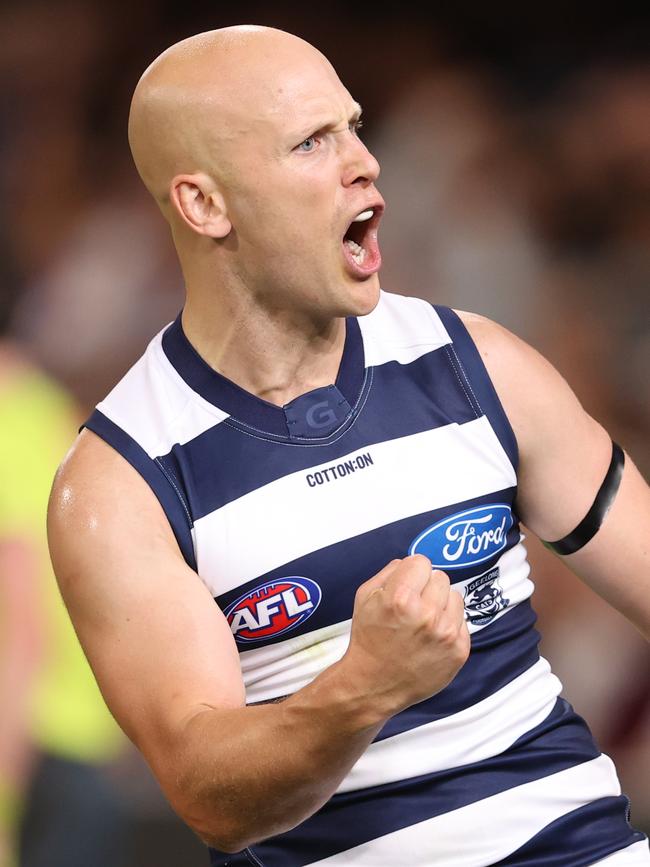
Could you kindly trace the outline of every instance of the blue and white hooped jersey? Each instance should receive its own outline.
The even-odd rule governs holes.
[[[650,864],[646,838],[631,828],[612,762],[599,751],[584,723],[560,696],[561,685],[539,653],[529,569],[516,512],[517,454],[516,440],[476,348],[459,317],[450,309],[383,292],[377,308],[367,317],[347,319],[345,346],[336,382],[278,407],[248,393],[207,366],[187,340],[179,318],[154,338],[143,356],[94,412],[86,425],[113,446],[140,472],[161,501],[187,563],[199,574],[227,618],[237,644],[249,703],[273,700],[301,689],[346,652],[356,589],[391,560],[420,551],[448,575],[463,600],[473,647],[468,661],[448,688],[390,718],[323,808],[294,829],[232,856],[210,850],[213,865],[427,867],[486,867],[490,865],[532,865]]]

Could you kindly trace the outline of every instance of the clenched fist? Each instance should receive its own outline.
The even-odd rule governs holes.
[[[356,678],[360,690],[372,696],[379,715],[388,717],[409,706],[434,695],[450,683],[467,659],[470,648],[470,640],[464,616],[464,605],[461,596],[452,590],[447,575],[439,570],[432,571],[431,563],[424,555],[416,554],[390,563],[360,587],[356,594],[349,647],[342,661],[349,679]]]

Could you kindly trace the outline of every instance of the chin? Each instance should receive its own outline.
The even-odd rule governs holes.
[[[352,283],[348,297],[350,304],[350,310],[343,315],[348,316],[365,316],[372,312],[378,304],[380,296],[380,282],[377,274],[374,274],[362,281],[357,280]]]

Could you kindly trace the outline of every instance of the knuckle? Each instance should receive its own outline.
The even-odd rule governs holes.
[[[450,580],[448,574],[441,570],[435,569],[431,572],[433,577],[437,582],[450,586]]]
[[[464,619],[465,604],[464,600],[459,592],[454,591],[450,593],[450,598],[448,603],[448,607],[452,613]]]
[[[429,613],[423,628],[429,638],[436,643],[444,647],[453,643],[453,631],[450,619],[442,616],[440,612],[433,611]]]
[[[447,622],[438,629],[438,636],[441,644],[442,644],[446,647],[453,647],[456,643],[457,635],[457,631],[453,624],[449,622]]]
[[[355,591],[354,602],[354,608],[364,605],[364,604],[372,593],[372,587],[365,584],[363,584]]]
[[[430,612],[423,623],[423,629],[425,633],[430,639],[435,640],[439,639],[440,626],[439,628],[438,616],[437,612]]]
[[[391,599],[391,607],[394,612],[399,615],[406,615],[410,608],[410,588],[406,585],[401,585],[395,589]]]
[[[458,650],[459,657],[463,663],[469,656],[471,648],[471,640],[466,623],[463,623],[457,635],[456,643]]]

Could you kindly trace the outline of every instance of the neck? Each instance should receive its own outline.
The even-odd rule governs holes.
[[[318,322],[297,310],[267,310],[250,303],[244,306],[226,305],[219,298],[219,306],[201,304],[200,299],[188,297],[182,316],[183,328],[188,339],[206,362],[217,371],[247,391],[275,405],[282,406],[307,391],[334,383],[342,356],[345,338],[345,321],[341,317]]]

